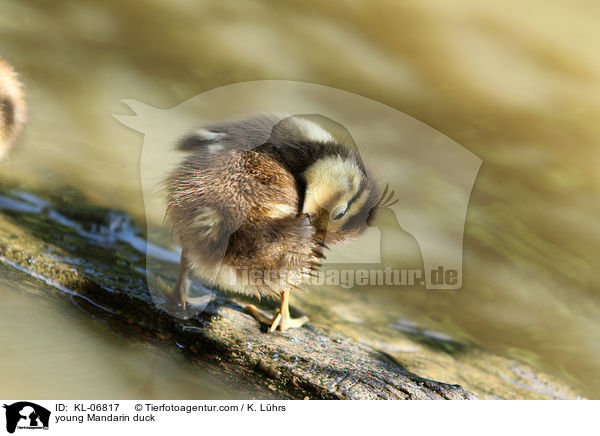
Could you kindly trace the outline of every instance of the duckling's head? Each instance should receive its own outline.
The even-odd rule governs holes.
[[[291,115],[274,124],[268,144],[276,150],[275,156],[284,156],[282,160],[288,165],[303,191],[303,197],[301,213],[309,218],[311,225],[316,228],[318,236],[328,243],[333,243],[349,241],[365,230],[373,221],[381,198],[379,186],[363,162],[352,136],[344,126],[325,116],[316,114]]]
[[[380,190],[378,185],[365,169],[362,163],[353,152],[347,156],[331,155],[322,157],[309,166],[304,173],[305,193],[302,212],[308,216],[313,226],[324,235],[325,242],[332,243],[349,241],[365,230],[373,222],[380,196]]]

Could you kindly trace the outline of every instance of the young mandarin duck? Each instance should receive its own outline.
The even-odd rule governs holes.
[[[167,220],[182,248],[179,278],[171,294],[185,308],[187,297],[188,275],[192,270],[206,285],[247,295],[280,297],[281,305],[272,317],[250,304],[247,309],[258,321],[268,325],[270,331],[299,327],[307,321],[307,317],[292,319],[289,310],[290,291],[297,288],[306,277],[313,275],[321,265],[327,245],[345,242],[355,238],[371,224],[380,203],[381,192],[378,185],[364,164],[350,135],[343,126],[321,115],[299,115],[282,118],[270,115],[259,115],[244,120],[214,124],[186,135],[178,144],[177,149],[190,153],[169,176],[167,182]]]

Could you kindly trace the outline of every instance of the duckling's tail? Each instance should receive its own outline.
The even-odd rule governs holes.
[[[9,64],[0,57],[0,158],[7,154],[21,131],[26,119],[26,112],[25,93],[16,73]]]

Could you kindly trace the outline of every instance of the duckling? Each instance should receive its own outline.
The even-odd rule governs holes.
[[[247,295],[279,297],[281,306],[272,316],[250,305],[245,309],[260,322],[268,325],[270,331],[299,327],[309,320],[307,316],[293,320],[289,311],[290,293],[321,266],[328,244],[344,243],[353,239],[366,229],[374,219],[380,199],[380,188],[361,158],[351,136],[343,126],[322,115],[299,115],[284,117],[269,115],[258,115],[247,119],[211,125],[188,134],[177,145],[177,149],[190,153],[167,178],[167,205],[166,220],[182,247],[179,277],[171,295],[185,308],[187,297],[188,275],[192,270],[206,285]]]
[[[16,73],[13,69],[7,62],[0,58],[0,159],[6,155],[14,143],[20,132],[25,122],[26,116],[26,112],[25,93]]]

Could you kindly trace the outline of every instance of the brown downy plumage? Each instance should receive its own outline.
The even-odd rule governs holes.
[[[26,119],[26,107],[24,91],[22,85],[19,81],[17,75],[10,65],[0,57],[0,159],[6,155],[12,147],[24,124]]]
[[[288,303],[290,290],[298,287],[304,278],[313,274],[321,264],[327,244],[349,241],[363,231],[372,220],[380,199],[380,190],[363,163],[351,137],[344,127],[323,116],[315,115],[301,115],[282,118],[268,115],[262,115],[244,120],[217,124],[193,132],[181,140],[177,148],[191,153],[170,176],[167,182],[168,205],[166,218],[182,246],[181,273],[174,290],[175,298],[185,307],[187,275],[192,269],[206,285],[245,294],[280,296],[281,310],[272,318],[252,306],[247,309],[259,320],[281,330],[301,325],[307,319],[294,320],[289,317]]]

